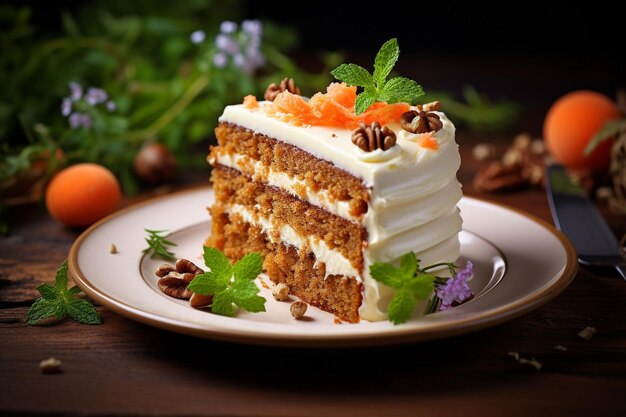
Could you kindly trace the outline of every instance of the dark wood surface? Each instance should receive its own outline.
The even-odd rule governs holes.
[[[86,326],[69,321],[31,327],[24,325],[28,308],[37,297],[35,285],[53,280],[54,273],[79,233],[56,224],[43,209],[33,206],[12,210],[12,235],[0,239],[0,415],[133,415],[191,416],[196,415],[237,416],[313,416],[480,415],[484,416],[573,415],[619,415],[626,410],[626,283],[610,271],[590,271],[582,267],[571,286],[553,301],[525,316],[499,326],[471,334],[428,343],[364,350],[288,350],[235,345],[183,336],[142,325],[98,307],[104,322],[99,326]],[[544,193],[537,189],[498,195],[483,195],[474,191],[470,181],[479,164],[470,155],[476,141],[495,140],[503,147],[507,137],[479,137],[459,131],[463,165],[459,174],[466,194],[510,204],[551,222]],[[43,376],[38,367],[40,361],[54,355],[63,362],[63,374]],[[518,363],[506,353],[514,350],[524,357],[534,357],[544,365],[540,371]],[[598,333],[588,342],[576,336],[586,326],[597,327]],[[609,217],[616,234],[626,232],[624,218]],[[566,346],[568,351],[556,351],[554,345]]]

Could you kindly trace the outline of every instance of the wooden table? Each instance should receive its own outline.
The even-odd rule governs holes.
[[[626,283],[611,272],[580,270],[572,285],[553,301],[522,318],[476,333],[423,344],[364,350],[328,351],[276,349],[234,345],[178,335],[139,324],[99,307],[104,323],[100,326],[86,326],[68,320],[58,324],[30,327],[25,325],[26,311],[38,295],[34,289],[39,282],[50,282],[78,233],[61,227],[35,206],[13,211],[13,234],[0,240],[0,415],[133,415],[193,416],[198,415],[240,416],[321,416],[472,415],[491,416],[568,415],[625,415],[626,398]],[[458,136],[464,163],[459,175],[467,195],[484,197],[520,208],[551,222],[544,193],[537,189],[497,195],[482,195],[473,189],[470,181],[479,164],[471,156],[472,145],[482,139],[461,131]],[[63,374],[42,375],[38,362],[53,355],[63,361]],[[540,371],[520,364],[506,353],[512,351],[538,360],[544,365]],[[576,334],[588,325],[599,330],[591,340],[583,340]],[[610,217],[615,233],[626,233],[624,218]],[[554,350],[555,345],[567,346],[567,351]],[[492,137],[498,141],[503,148],[504,137]]]

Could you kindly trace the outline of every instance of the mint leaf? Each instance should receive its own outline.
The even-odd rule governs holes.
[[[398,60],[400,51],[396,38],[393,38],[385,43],[380,49],[375,59],[373,78],[378,88],[383,87],[386,79]]]
[[[42,298],[49,301],[54,301],[62,296],[61,291],[57,287],[53,285],[48,283],[44,283],[36,287],[37,291],[41,294]]]
[[[235,279],[234,283],[231,286],[232,292],[232,296],[237,304],[237,300],[249,298],[257,294],[259,290],[254,280]]]
[[[398,269],[391,265],[393,264],[380,262],[381,263],[375,263],[370,266],[370,275],[376,280],[380,282],[389,287],[396,288],[400,288],[402,284],[402,277]]]
[[[86,300],[75,298],[80,291],[80,288],[76,286],[68,290],[67,261],[64,261],[60,268],[56,272],[54,285],[48,284],[40,284],[37,289],[43,297],[35,301],[28,312],[27,319],[27,324],[32,325],[42,320],[53,316],[59,320],[64,318],[69,314],[77,322],[88,324],[101,324],[99,315],[95,308]]]
[[[402,288],[397,290],[390,303],[388,309],[388,314],[389,320],[396,324],[405,323],[411,316],[416,306],[416,301],[415,296],[411,290],[407,288]]]
[[[212,272],[206,272],[198,275],[188,284],[188,289],[193,292],[203,295],[214,295],[227,289],[231,277],[225,275],[215,274]]]
[[[244,257],[237,261],[233,268],[233,273],[235,281],[240,280],[254,280],[262,271],[262,265],[263,261],[262,256],[258,253],[247,253]]]
[[[358,115],[364,112],[375,102],[377,98],[377,92],[373,89],[367,89],[357,96],[355,103],[355,113]]]
[[[55,275],[55,286],[59,291],[64,292],[66,291],[68,285],[67,266],[67,260],[64,260],[61,266],[57,271]]]
[[[101,324],[101,320],[99,315],[97,311],[93,305],[86,300],[77,298],[75,298],[68,302],[66,308],[69,315],[76,321],[80,323],[93,325],[96,324]]]
[[[408,286],[411,291],[415,294],[418,299],[423,299],[428,298],[431,294],[433,290],[433,285],[436,278],[435,276],[427,274],[422,274],[412,279]]]
[[[396,77],[387,81],[379,95],[378,100],[390,103],[405,102],[410,103],[418,97],[424,95],[424,91],[422,87],[414,81],[404,77]]]
[[[229,290],[226,290],[219,293],[214,296],[211,308],[212,312],[217,314],[231,317],[234,316],[235,311],[232,302],[232,298]]]
[[[252,295],[254,296],[242,299],[236,299],[235,304],[239,307],[249,312],[253,312],[253,313],[266,311],[265,306],[266,299],[262,297],[257,295]]]
[[[330,72],[336,78],[350,85],[364,87],[373,86],[374,82],[371,74],[364,68],[355,64],[342,64]]]
[[[414,276],[418,266],[418,261],[414,252],[410,252],[406,254],[401,258],[401,264],[399,269],[404,279],[409,279]]]
[[[221,278],[228,277],[229,280],[232,276],[232,267],[229,261],[226,256],[222,252],[215,248],[204,246],[204,261],[206,265],[211,271],[213,273]]]
[[[77,286],[74,286],[67,291],[67,295],[70,297],[72,297],[80,293],[81,289]]]
[[[26,324],[30,325],[34,325],[40,321],[54,316],[59,319],[62,318],[59,309],[58,304],[52,301],[42,298],[38,298],[30,308],[28,312]]]

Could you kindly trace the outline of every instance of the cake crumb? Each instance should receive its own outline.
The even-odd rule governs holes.
[[[308,305],[304,302],[299,300],[297,301],[296,301],[291,305],[290,310],[292,317],[296,319],[301,319],[305,314],[307,310]]]
[[[597,331],[595,327],[587,327],[576,334],[580,337],[585,340],[590,340],[594,335]]]
[[[261,285],[264,289],[268,289],[270,288],[263,278],[259,277],[258,279]]]
[[[334,132],[333,134],[332,132],[331,137],[336,138],[337,136]]]
[[[62,372],[61,367],[61,361],[53,357],[44,360],[40,362],[39,366],[40,370],[44,374],[57,374]]]
[[[112,254],[117,254],[118,252],[117,248],[115,244],[111,243],[109,249],[109,253]]]
[[[518,352],[509,352],[506,354],[512,357],[517,361],[519,361],[520,357]]]
[[[568,348],[564,346],[559,344],[560,345],[556,345],[552,348],[555,350],[560,351],[567,351],[568,349]]]
[[[289,299],[290,288],[285,284],[284,283],[280,283],[273,289],[272,294],[273,296],[276,301],[288,301]],[[306,307],[305,310],[306,312]],[[292,313],[293,315],[293,310]]]
[[[343,324],[343,323],[339,318],[335,316],[334,319],[334,324]]]
[[[521,364],[526,364],[533,367],[539,372],[542,368],[542,363],[538,361],[537,361],[534,357],[530,359],[522,358],[521,358],[517,361]]]

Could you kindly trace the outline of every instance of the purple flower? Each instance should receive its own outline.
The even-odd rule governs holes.
[[[80,127],[82,122],[82,114],[80,113],[72,113],[69,117],[69,122],[70,126],[74,129],[76,129]]]
[[[213,62],[216,68],[223,68],[227,63],[227,59],[228,59],[226,55],[222,53],[218,53],[213,56]]]
[[[237,54],[233,57],[233,61],[236,67],[243,69],[247,66],[247,61],[244,55],[241,54]]]
[[[72,109],[72,102],[70,98],[65,98],[62,100],[61,107],[61,114],[65,117],[66,117],[71,113]]]
[[[219,34],[216,38],[215,43],[218,49],[229,54],[233,55],[239,52],[239,45],[234,39],[227,35],[223,34]]]
[[[82,86],[76,82],[73,81],[69,83],[70,95],[71,102],[72,101],[77,101],[81,99],[83,92]]]
[[[107,93],[102,89],[94,87],[90,87],[87,91],[85,98],[85,100],[88,104],[92,106],[105,102],[108,98]]]
[[[468,281],[473,277],[473,266],[472,262],[468,260],[465,268],[457,272],[456,276],[449,279],[446,284],[438,288],[436,292],[437,297],[441,300],[440,310],[447,310],[452,308],[453,303],[461,303],[470,298],[473,294],[468,285]]]
[[[205,32],[201,30],[196,30],[190,35],[190,39],[193,44],[199,44],[203,42],[205,40],[206,36]]]
[[[235,22],[229,21],[223,21],[220,26],[220,30],[222,33],[229,34],[235,32],[237,29],[237,25]]]
[[[242,27],[243,31],[249,34],[254,37],[260,37],[262,34],[262,23],[258,20],[244,20],[242,23]]]
[[[92,125],[92,120],[90,116],[86,114],[82,114],[81,117],[81,125],[86,129],[90,129]]]
[[[116,103],[112,101],[107,101],[105,105],[107,110],[110,112],[111,112],[115,111],[117,107],[116,108]]]

